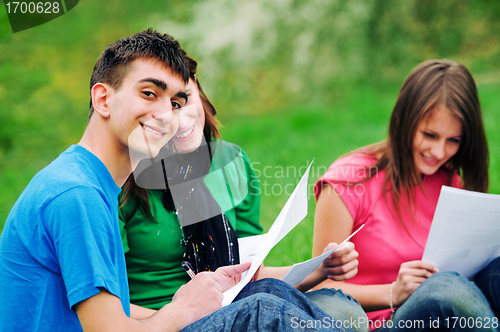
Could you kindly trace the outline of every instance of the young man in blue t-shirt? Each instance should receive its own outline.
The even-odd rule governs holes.
[[[152,315],[145,309],[130,305],[125,263],[118,223],[118,196],[121,186],[140,159],[155,156],[159,150],[178,130],[178,111],[188,99],[184,88],[190,75],[184,60],[185,53],[170,36],[148,30],[118,41],[105,50],[96,64],[91,80],[91,111],[89,123],[80,142],[70,147],[48,166],[36,175],[23,192],[10,213],[0,240],[0,330],[43,331],[104,330],[110,327],[117,331],[138,330],[177,330],[218,309],[222,290],[231,286],[249,265],[229,267],[216,273],[202,275],[179,292],[174,301],[149,319],[139,320],[130,317],[140,318]]]
[[[185,87],[190,75],[184,57],[185,53],[170,36],[147,30],[118,41],[108,47],[96,63],[91,80],[90,120],[80,143],[70,147],[32,179],[12,209],[0,240],[0,331],[177,331],[185,327],[189,331],[214,331],[262,330],[287,331],[311,322],[322,320],[326,330],[337,330],[328,316],[294,288],[274,279],[255,282],[244,288],[233,303],[221,309],[224,292],[238,282],[251,263],[219,268],[216,272],[201,272],[178,290],[171,303],[156,312],[130,304],[125,262],[117,215],[120,188],[141,159],[154,157],[178,129],[178,113],[187,100]]]

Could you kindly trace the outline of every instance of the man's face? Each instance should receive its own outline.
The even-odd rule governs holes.
[[[109,119],[111,127],[120,149],[127,149],[132,162],[145,158],[150,158],[157,155],[161,147],[165,145],[177,131],[179,123],[179,110],[186,102],[185,84],[180,76],[172,72],[171,68],[156,60],[150,59],[138,59],[131,63],[127,74],[118,90],[111,89],[111,95],[109,99],[110,115]]]

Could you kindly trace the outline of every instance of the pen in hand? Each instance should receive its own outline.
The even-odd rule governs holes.
[[[184,260],[181,264],[182,267],[190,277],[192,280],[196,275],[192,268],[189,262],[185,261]]]

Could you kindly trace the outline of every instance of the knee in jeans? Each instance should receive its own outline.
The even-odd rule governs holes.
[[[264,278],[249,284],[250,288],[253,284],[259,288],[265,290],[269,289],[270,290],[280,289],[283,291],[288,291],[292,289],[293,289],[293,287],[289,285],[289,284],[277,279],[273,278]],[[266,292],[268,291],[263,291]]]
[[[441,272],[435,274],[423,283],[417,290],[421,288],[420,292],[425,292],[425,303],[428,305],[435,304],[442,307],[455,306],[462,306],[466,307],[479,296],[482,295],[478,288],[474,284],[464,277],[454,272]]]
[[[258,293],[246,298],[247,302],[254,308],[260,307],[261,309],[265,308],[267,309],[272,308],[276,308],[282,305],[283,301],[282,299],[274,295],[265,293]]]
[[[251,295],[254,294],[261,293],[280,294],[287,293],[291,291],[291,286],[279,280],[271,278],[262,279],[254,282],[252,282],[245,286],[238,296],[236,297],[236,301]]]
[[[274,278],[266,278],[255,281],[255,283],[261,284],[266,287],[272,287],[276,285],[278,283],[283,283],[282,281]]]
[[[475,280],[476,284],[480,285],[481,288],[486,287],[490,284],[498,284],[498,280],[500,280],[500,257],[497,257],[481,271],[476,275]]]
[[[255,299],[254,300],[264,303],[268,301],[274,301],[276,302],[277,297],[271,294],[263,293],[259,293],[251,296]]]

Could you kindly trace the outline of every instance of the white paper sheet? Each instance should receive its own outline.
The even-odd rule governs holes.
[[[333,249],[318,256],[303,262],[294,264],[282,280],[293,286],[297,285],[301,282],[310,274],[317,269],[320,264],[329,256],[335,251],[348,241],[358,232],[363,228],[364,224],[363,224],[353,233],[347,238],[343,242]]]
[[[471,280],[479,271],[500,254],[500,195],[489,194],[474,192],[443,186],[440,195],[422,259],[436,266],[442,271],[455,271]]]
[[[238,243],[240,252],[240,262],[250,261],[252,264],[249,270],[242,274],[242,278],[240,282],[224,293],[223,306],[230,304],[237,295],[250,281],[272,248],[307,215],[307,182],[309,173],[312,162],[309,166],[270,229],[266,234],[239,239]]]

